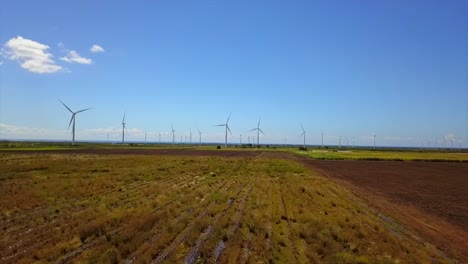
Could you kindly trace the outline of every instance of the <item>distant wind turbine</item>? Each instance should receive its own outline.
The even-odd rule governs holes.
[[[124,144],[125,135],[125,131],[128,129],[126,129],[125,116],[126,115],[125,112],[123,117],[122,124],[122,144]]]
[[[376,136],[375,132],[374,134],[373,132],[373,140],[374,150],[376,147],[375,142]]]
[[[192,132],[190,127],[190,146],[192,143]]]
[[[201,140],[202,132],[197,128],[199,135],[199,143],[201,146]]]
[[[175,144],[175,131],[172,124],[171,124],[172,138],[172,144]]]
[[[341,136],[339,136],[339,147],[341,150]]]
[[[72,145],[76,144],[75,143],[75,126],[76,114],[86,111],[93,108],[89,108],[77,111],[78,112],[73,112],[70,108],[61,101],[59,100],[65,107],[67,109],[72,113],[72,117],[71,117],[69,125],[67,131],[70,129],[70,125],[72,125]],[[73,122],[73,126],[72,124]]]
[[[300,135],[303,136],[303,147],[305,150],[305,144],[306,132],[303,127],[302,123],[301,122],[301,126],[303,133]]]
[[[321,135],[322,145],[321,143],[323,149],[324,146],[323,141],[323,139],[324,133],[322,129],[321,131]]]
[[[228,123],[230,119],[231,113],[230,113],[226,121],[226,123],[217,125],[215,126],[225,126],[225,147],[227,147],[227,132],[230,131],[228,132],[232,135],[231,131],[230,130]]]
[[[250,130],[249,129],[249,133],[251,131],[255,131],[256,129],[257,133],[257,146],[261,146],[259,144],[259,133],[261,132],[263,134],[265,133],[260,129],[259,125],[260,127],[260,120],[261,122],[260,118],[257,125],[257,127]]]

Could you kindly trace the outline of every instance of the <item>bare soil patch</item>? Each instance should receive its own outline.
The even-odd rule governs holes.
[[[468,245],[468,164],[464,163],[432,162],[406,162],[384,161],[351,161],[347,160],[337,161],[315,160],[304,158],[298,158],[300,162],[322,174],[338,180],[357,191],[382,212],[389,213],[398,220],[429,238],[443,248],[448,249],[456,249],[467,257]]]

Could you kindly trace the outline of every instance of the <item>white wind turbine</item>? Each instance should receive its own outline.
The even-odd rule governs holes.
[[[323,141],[324,133],[322,129],[321,131],[321,139],[322,143],[321,141],[322,145],[321,143],[323,149],[324,146]]]
[[[261,146],[259,144],[259,135],[260,131],[264,136],[264,132],[260,129],[259,125],[260,127],[260,118],[257,125],[257,127],[250,130],[249,129],[249,133],[251,131],[255,131],[256,129],[257,133],[257,146]]]
[[[373,146],[374,150],[376,147],[375,143],[376,135],[377,134],[373,133]]]
[[[197,128],[199,135],[199,145],[201,145],[201,142],[202,132]]]
[[[124,112],[122,123],[122,144],[124,144],[125,135],[125,131],[127,131],[126,127],[125,118],[126,114]]]
[[[230,134],[232,135],[232,134],[228,125],[228,123],[230,119],[231,113],[230,113],[226,121],[226,123],[217,125],[215,126],[225,126],[225,147],[227,147],[227,132],[229,131]]]
[[[73,112],[70,108],[61,101],[59,100],[72,114],[69,125],[67,130],[71,129],[70,128],[70,125],[72,125],[72,145],[76,144],[75,143],[75,126],[76,114],[86,111],[93,108],[89,108],[77,111],[78,112]],[[73,126],[72,124],[73,122]]]
[[[306,147],[305,142],[306,132],[303,127],[302,123],[301,122],[301,126],[303,133],[300,135],[303,136],[303,147],[305,150],[305,145]]]
[[[171,127],[172,139],[172,144],[176,143],[175,142],[175,131],[172,124],[171,123]]]

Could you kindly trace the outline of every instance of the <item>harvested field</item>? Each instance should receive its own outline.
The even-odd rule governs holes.
[[[0,259],[6,263],[53,262],[57,263],[88,262],[110,263],[119,262],[136,263],[197,262],[220,263],[256,263],[260,262],[289,263],[454,263],[458,262],[423,239],[416,239],[411,232],[387,216],[380,213],[352,192],[290,160],[278,159],[267,153],[251,152],[246,156],[240,152],[226,152],[226,157],[209,156],[225,152],[196,152],[205,155],[198,157],[193,153],[170,152],[174,155],[121,155],[135,153],[98,153],[94,149],[91,154],[83,152],[0,154],[0,192],[4,198],[0,202]]]
[[[460,252],[468,252],[468,163],[431,162],[357,161],[332,161],[301,159],[301,163],[323,174],[345,183],[362,194],[381,211],[390,213],[403,223],[435,241],[442,247],[449,249],[455,249]]]

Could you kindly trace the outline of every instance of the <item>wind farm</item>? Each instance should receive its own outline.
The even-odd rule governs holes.
[[[5,25],[0,38],[0,263],[127,263],[325,263],[329,264],[468,263],[468,115],[467,108],[468,30],[466,1],[337,1],[200,1],[194,2],[160,1],[104,3],[52,1],[38,2],[4,1],[0,24]]]

